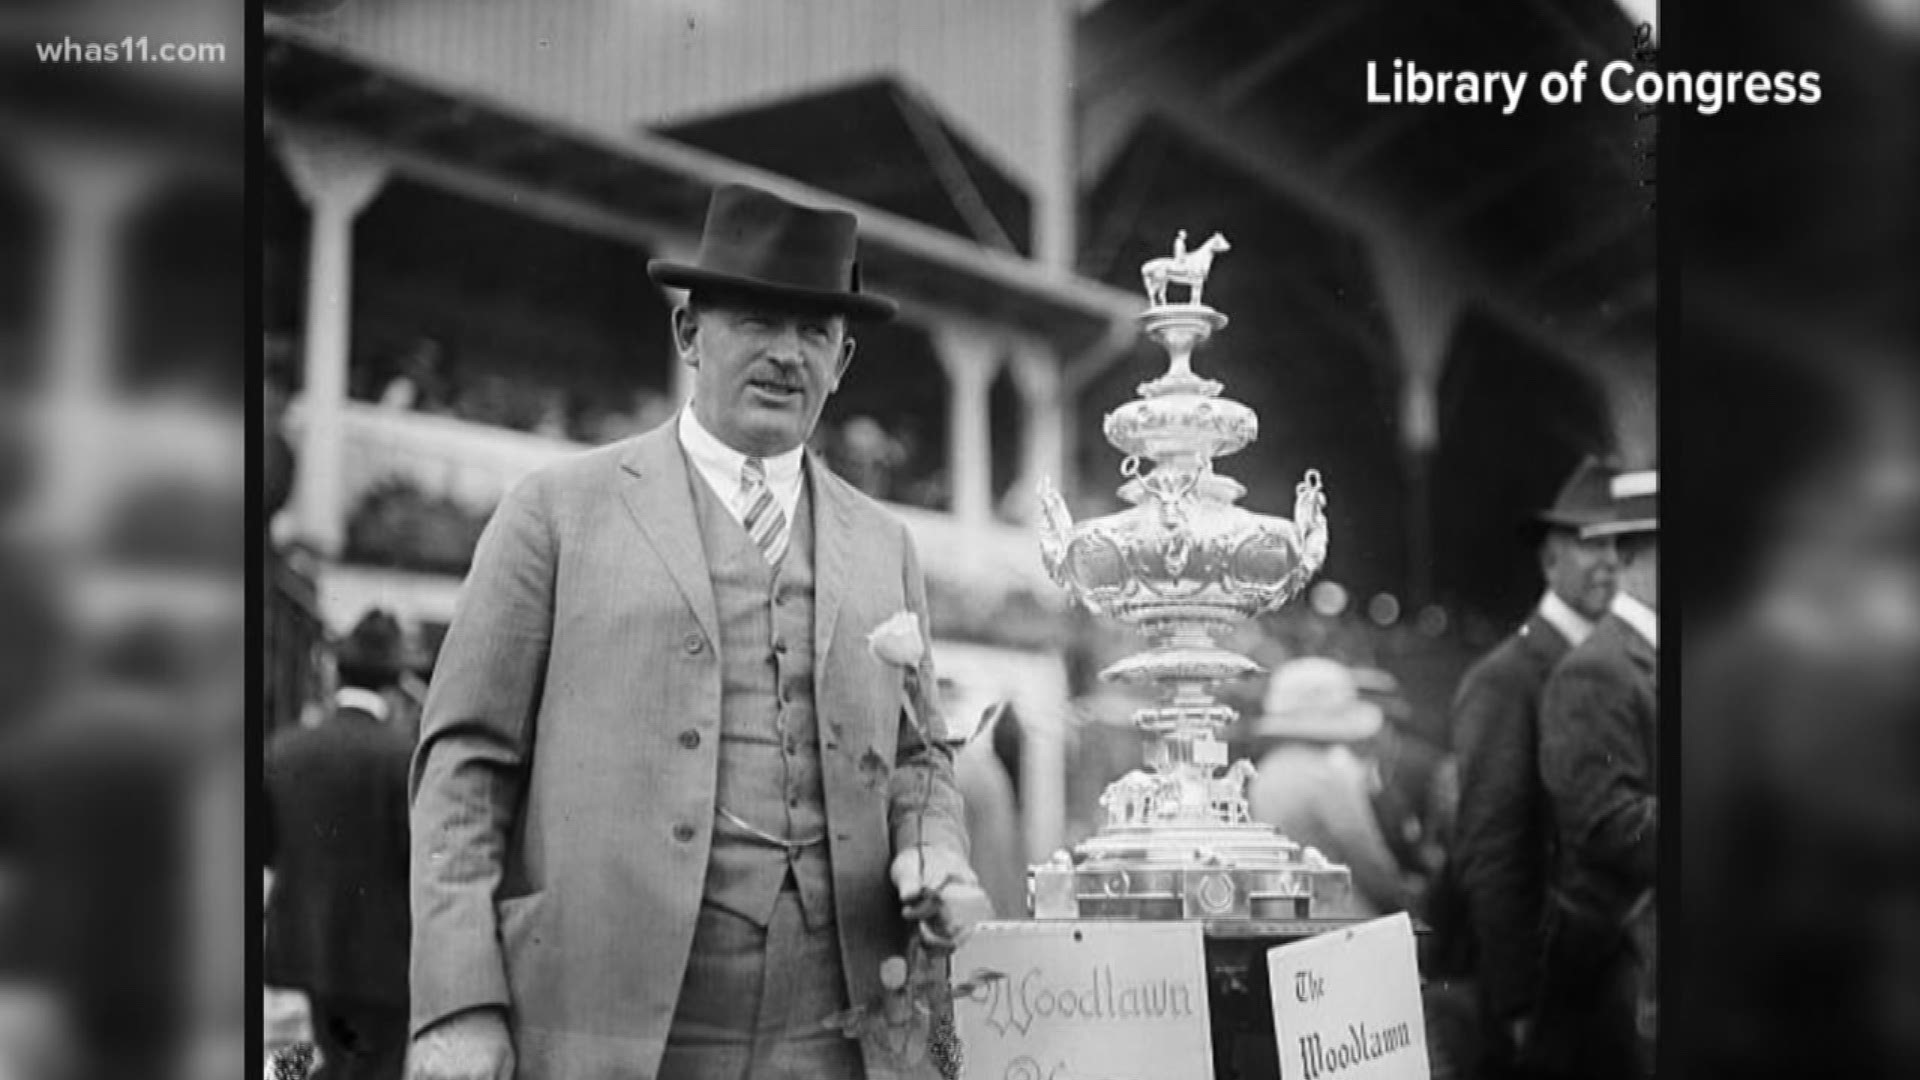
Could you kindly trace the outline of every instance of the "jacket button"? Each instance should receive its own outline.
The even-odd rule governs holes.
[[[689,633],[684,639],[683,644],[685,651],[689,654],[699,654],[705,647],[705,641],[702,635],[698,633]]]
[[[689,729],[682,732],[679,737],[680,744],[687,749],[695,749],[700,745],[701,737],[698,731],[693,729]]]
[[[680,824],[675,826],[672,832],[674,839],[680,842],[690,842],[693,838],[695,834],[695,830],[691,825],[685,824]]]
[[[775,653],[784,655],[787,651],[787,644],[783,638],[775,638],[772,643],[772,648]]]

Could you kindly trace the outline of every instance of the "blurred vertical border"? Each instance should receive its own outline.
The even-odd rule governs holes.
[[[229,0],[10,0],[0,5],[0,546],[0,1073],[15,1078],[227,1074],[244,1053],[246,629],[248,326],[247,131],[248,9]],[[90,60],[88,47],[145,40],[149,54],[164,44],[216,45],[216,56],[196,64]]]
[[[1819,71],[1824,98],[1816,105],[1730,108],[1715,118],[1662,109],[1660,157],[1663,445],[1673,448],[1669,533],[1676,600],[1668,619],[1679,665],[1663,672],[1669,708],[1667,767],[1683,797],[1666,833],[1681,886],[1662,918],[1670,928],[1663,998],[1677,1007],[1663,1025],[1663,1076],[1920,1076],[1920,702],[1920,472],[1916,468],[1916,316],[1920,291],[1920,2],[1852,0],[1813,6],[1766,1],[1664,4],[1660,65],[1681,70]]]

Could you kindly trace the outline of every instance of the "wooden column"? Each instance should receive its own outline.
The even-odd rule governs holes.
[[[92,532],[107,498],[102,478],[108,463],[100,460],[100,424],[107,423],[115,397],[124,314],[122,300],[128,221],[159,185],[162,172],[151,160],[110,146],[48,141],[37,145],[22,160],[53,222],[45,278],[50,285],[44,326],[40,413],[46,456],[35,494],[36,516],[55,537],[84,537]]]
[[[669,341],[671,364],[669,390],[676,408],[684,407],[693,397],[695,371],[680,359],[677,343]],[[674,240],[659,239],[650,243],[651,258],[686,264],[696,262],[699,242],[694,237]],[[670,311],[685,302],[688,290],[656,285]]]
[[[379,191],[389,174],[386,165],[373,151],[357,143],[302,133],[285,136],[278,147],[290,178],[310,210],[310,238],[304,342],[305,376],[298,469],[292,499],[297,532],[326,558],[338,557],[343,545],[345,529],[342,410],[346,399],[351,332],[352,246],[354,220]]]
[[[1024,414],[1022,456],[1015,492],[1009,502],[1020,510],[1015,519],[1024,523],[1038,520],[1036,490],[1043,477],[1063,492],[1071,491],[1068,473],[1068,416],[1062,393],[1062,378],[1058,359],[1048,342],[1030,339],[1017,342],[1010,359],[1015,386],[1022,401]]]
[[[1072,0],[1035,0],[1039,55],[1034,100],[1037,133],[1034,182],[1033,249],[1036,263],[1059,275],[1072,273],[1077,255],[1077,186],[1073,160],[1074,146],[1074,27],[1080,5]]]
[[[952,497],[951,511],[962,526],[976,527],[988,525],[993,519],[991,472],[990,389],[1002,358],[1000,343],[971,326],[948,323],[932,328],[933,343],[949,382],[948,463]]]
[[[1399,372],[1399,429],[1406,500],[1405,516],[1407,612],[1414,613],[1434,599],[1432,533],[1431,468],[1440,435],[1437,394],[1448,347],[1462,310],[1462,298],[1456,283],[1458,275],[1411,248],[1388,240],[1376,240],[1372,246],[1373,264],[1391,326]]]

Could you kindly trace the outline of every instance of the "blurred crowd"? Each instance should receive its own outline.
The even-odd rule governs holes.
[[[456,350],[438,338],[422,336],[392,353],[373,357],[363,365],[356,365],[354,395],[393,410],[445,417],[587,445],[602,445],[654,428],[671,416],[675,407],[671,396],[659,388],[638,385],[625,399],[564,385],[545,385],[530,381],[523,372],[510,373],[461,364]]]
[[[354,396],[393,410],[454,419],[586,445],[603,445],[651,430],[670,419],[678,408],[672,395],[658,387],[638,386],[624,399],[597,389],[532,383],[524,372],[506,373],[461,365],[455,349],[437,338],[422,335],[397,351],[375,357],[354,368]],[[823,418],[809,443],[844,478],[869,496],[898,504],[934,509],[946,508],[948,496],[946,470],[938,461],[942,447],[929,447],[906,421],[888,422],[870,415],[852,415],[841,419]],[[269,338],[268,350],[291,354],[295,347],[286,337]]]

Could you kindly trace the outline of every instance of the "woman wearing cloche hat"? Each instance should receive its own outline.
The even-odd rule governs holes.
[[[1328,658],[1303,658],[1285,662],[1274,672],[1253,735],[1266,750],[1260,757],[1248,794],[1252,816],[1352,870],[1353,891],[1344,909],[1329,912],[1338,916],[1369,917],[1409,908],[1413,893],[1390,850],[1374,814],[1371,797],[1379,780],[1365,749],[1366,742],[1379,732],[1385,720],[1380,706],[1362,698],[1351,668]]]

